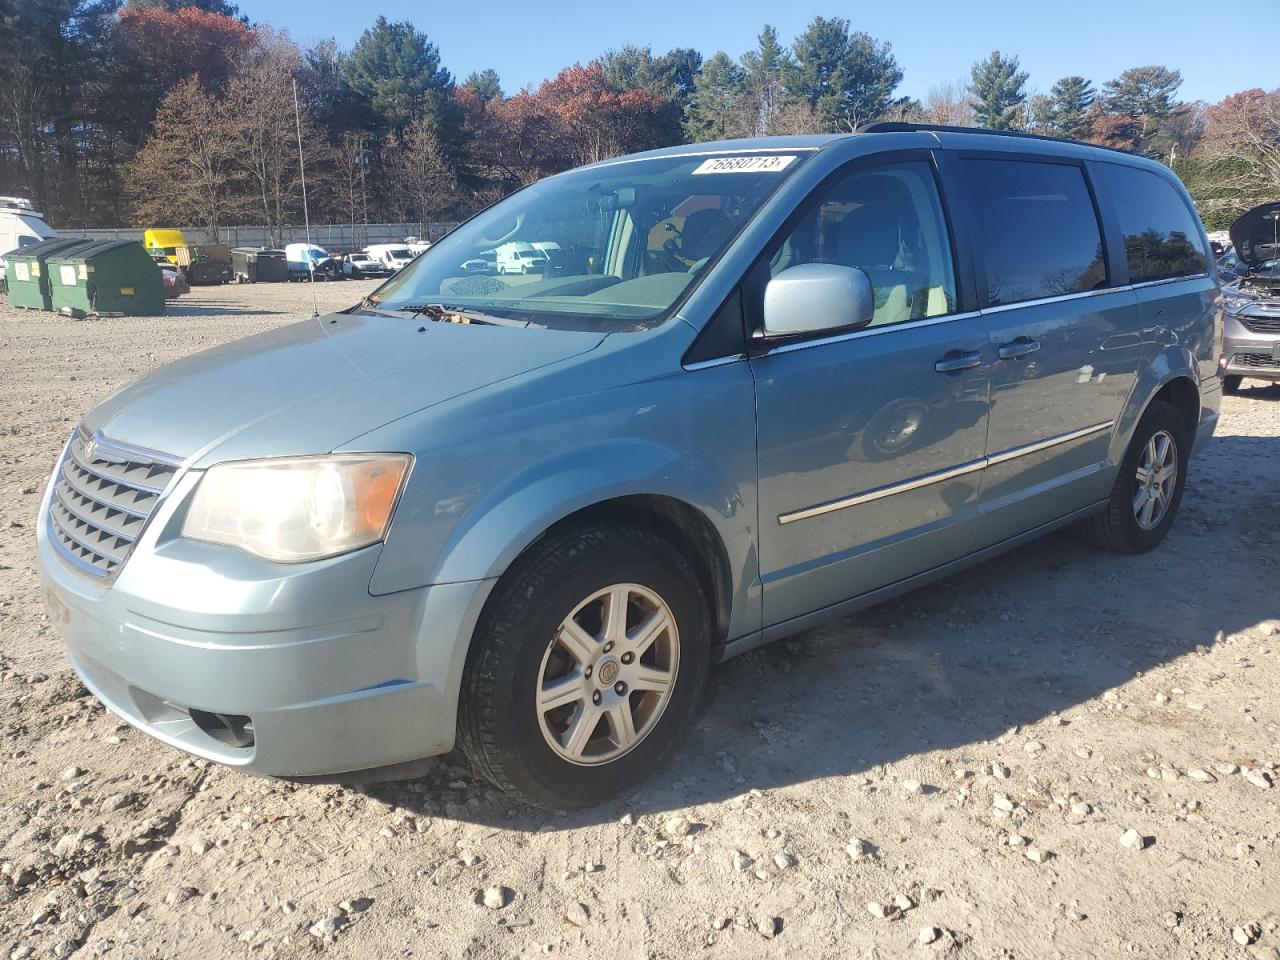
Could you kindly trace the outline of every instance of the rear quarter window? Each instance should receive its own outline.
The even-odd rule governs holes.
[[[1084,172],[1077,164],[971,157],[960,160],[971,201],[978,257],[986,273],[986,304],[997,305],[1067,295],[1104,287],[1108,282],[1101,231]]]
[[[1116,214],[1123,237],[1131,284],[1203,274],[1207,271],[1207,257],[1198,223],[1188,206],[1173,184],[1154,173],[1117,164],[1103,163],[1096,165]]]

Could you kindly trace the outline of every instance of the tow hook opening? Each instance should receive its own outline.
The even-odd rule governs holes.
[[[217,713],[190,708],[188,712],[192,720],[200,730],[224,745],[239,748],[253,747],[255,742],[253,724],[249,716]]]

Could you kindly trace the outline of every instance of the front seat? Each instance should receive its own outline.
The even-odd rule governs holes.
[[[891,204],[865,203],[849,213],[837,227],[835,241],[835,258],[838,263],[859,268],[867,273],[874,288],[876,305],[873,325],[900,322],[911,318],[911,293],[916,287],[915,272],[897,265],[902,251],[903,233],[900,219]]]
[[[733,230],[734,221],[717,209],[702,209],[691,214],[685,219],[681,234],[681,255],[683,259],[694,261],[689,268],[689,272],[695,272],[703,266],[710,257],[714,255]]]

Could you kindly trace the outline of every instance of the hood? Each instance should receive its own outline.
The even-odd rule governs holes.
[[[1260,204],[1243,214],[1232,223],[1229,229],[1231,240],[1240,259],[1252,268],[1257,268],[1269,261],[1280,259],[1280,201]]]
[[[115,439],[206,464],[217,460],[327,452],[383,424],[438,403],[594,349],[604,338],[604,334],[435,322],[366,314],[335,314],[298,323],[228,344],[166,365],[108,397],[85,417],[85,427]]]

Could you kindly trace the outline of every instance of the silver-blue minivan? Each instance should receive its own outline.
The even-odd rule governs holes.
[[[252,773],[317,780],[409,777],[458,744],[490,781],[531,803],[560,808],[588,805],[634,787],[678,741],[713,663],[905,591],[1068,524],[1120,554],[1153,549],[1171,529],[1193,454],[1217,424],[1222,303],[1205,235],[1183,187],[1163,165],[1118,152],[1045,138],[884,123],[853,135],[763,139],[673,147],[576,169],[525,188],[469,220],[355,307],[210,350],[160,369],[99,403],[69,438],[40,506],[37,543],[47,605],[79,677],[112,710],[164,743]],[[556,245],[544,270],[498,276],[466,267],[503,244]]]

